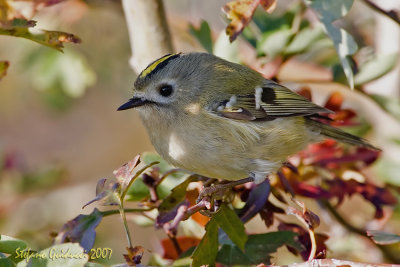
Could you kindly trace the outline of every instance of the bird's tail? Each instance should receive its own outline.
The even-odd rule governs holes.
[[[353,145],[362,146],[376,150],[380,150],[381,149],[377,148],[369,143],[364,139],[354,135],[350,134],[339,129],[331,126],[312,119],[310,118],[306,118],[305,122],[308,127],[313,131],[318,132],[324,136],[335,140],[341,142]]]

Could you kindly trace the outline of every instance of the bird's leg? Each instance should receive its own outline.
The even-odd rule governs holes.
[[[207,187],[204,187],[199,194],[198,201],[206,197],[209,197],[215,200],[219,200],[223,198],[234,186],[240,185],[245,183],[254,181],[254,178],[250,177],[242,179],[239,180],[226,183],[215,184]]]

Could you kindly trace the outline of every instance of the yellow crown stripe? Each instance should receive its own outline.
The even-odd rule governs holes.
[[[142,78],[143,78],[152,72],[160,63],[164,62],[170,58],[178,55],[180,54],[168,54],[151,63],[147,68],[143,70],[139,77]]]

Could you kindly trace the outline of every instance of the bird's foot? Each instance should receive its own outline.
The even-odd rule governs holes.
[[[214,180],[205,184],[210,184],[209,186],[205,187],[200,191],[199,196],[197,200],[197,204],[201,201],[205,202],[207,210],[204,210],[201,212],[202,214],[210,217],[213,213],[217,211],[219,207],[221,202],[226,201],[232,197],[231,192],[232,188],[235,186],[254,181],[255,180],[251,177],[227,183],[213,184]]]

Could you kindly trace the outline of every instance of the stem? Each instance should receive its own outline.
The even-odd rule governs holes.
[[[155,208],[147,208],[145,209],[124,209],[124,212],[127,213],[144,212],[153,210]],[[105,217],[112,215],[118,214],[120,213],[120,209],[116,210],[101,211],[102,216]]]
[[[132,246],[132,241],[130,233],[127,222],[122,200],[121,201],[120,207],[119,209],[124,226],[125,229],[128,242],[128,245],[130,248],[134,246]]]
[[[186,210],[185,215],[182,219],[182,221],[187,219],[195,213],[201,210],[207,209],[206,208],[206,203],[203,201],[201,201],[195,205],[191,207]]]
[[[380,13],[386,16],[391,19],[396,23],[400,25],[400,18],[394,10],[387,11],[378,6],[374,3],[369,0],[363,0],[365,4],[366,4],[371,8]]]
[[[178,256],[182,254],[182,250],[180,246],[178,241],[177,240],[175,235],[168,235],[168,236],[172,243],[178,255]]]

